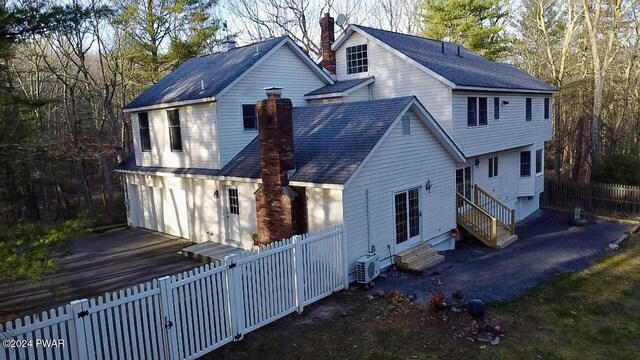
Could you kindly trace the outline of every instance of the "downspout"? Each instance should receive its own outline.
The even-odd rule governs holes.
[[[366,207],[367,225],[367,251],[370,252],[375,252],[371,249],[370,228],[370,223],[369,202],[369,189],[365,190],[366,203]]]

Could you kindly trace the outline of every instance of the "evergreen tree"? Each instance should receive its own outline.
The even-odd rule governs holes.
[[[505,25],[509,18],[509,14],[507,10],[507,4],[500,0],[426,0],[423,5],[423,15],[425,23],[422,35],[429,38],[463,44],[467,48],[491,60],[499,59],[509,53],[511,41],[505,32]]]
[[[216,3],[212,0],[178,0],[174,1],[160,0],[126,0],[120,8],[120,15],[117,21],[130,42],[128,54],[129,59],[140,69],[141,78],[136,81],[144,87],[156,82],[168,72],[191,57],[198,56],[211,51],[217,40],[215,36],[218,29],[218,22],[212,15],[212,10]]]

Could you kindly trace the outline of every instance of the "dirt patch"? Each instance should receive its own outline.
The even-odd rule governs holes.
[[[426,359],[439,358],[468,359],[479,358],[484,348],[493,346],[491,341],[506,334],[494,335],[492,330],[497,321],[489,314],[479,318],[470,316],[466,310],[449,307],[435,313],[428,311],[425,305],[416,305],[397,291],[377,299],[370,299],[360,290],[342,292],[311,306],[302,314],[294,314],[247,335],[241,342],[233,343],[213,352],[205,359]],[[491,330],[488,334],[485,330],[485,325]]]

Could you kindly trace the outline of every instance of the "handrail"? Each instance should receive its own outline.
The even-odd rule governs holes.
[[[515,235],[515,210],[511,208],[476,184],[474,187],[474,200],[475,204],[482,208],[491,215],[497,218],[498,222],[510,230],[511,235]]]
[[[457,192],[456,199],[456,210],[458,222],[463,224],[465,228],[471,232],[488,245],[495,247],[498,240],[497,219],[489,213],[463,196],[463,195]]]

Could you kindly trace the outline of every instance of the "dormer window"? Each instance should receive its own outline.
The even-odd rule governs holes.
[[[354,74],[366,72],[368,71],[368,63],[367,44],[360,44],[362,45],[357,45],[346,48],[346,54],[347,74]]]

